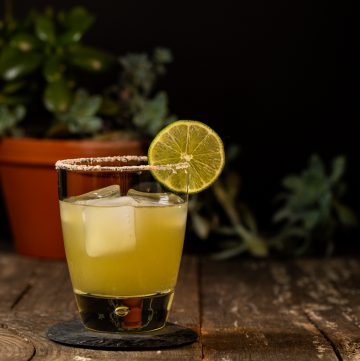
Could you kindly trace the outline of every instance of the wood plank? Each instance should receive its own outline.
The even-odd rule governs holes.
[[[47,329],[54,324],[77,314],[70,306],[73,298],[68,277],[64,271],[65,265],[58,262],[34,261],[33,269],[32,287],[14,308],[12,312],[0,314],[0,318],[9,330],[15,332],[21,337],[28,340],[34,346],[36,353],[31,360],[78,360],[82,361],[103,359],[108,360],[175,360],[201,360],[201,348],[199,343],[194,344],[174,349],[137,352],[103,351],[74,348],[60,345],[50,341],[46,336]],[[170,321],[189,327],[198,328],[199,314],[197,264],[195,259],[185,257],[181,270]],[[189,308],[189,312],[182,311]]]
[[[307,317],[302,310],[291,290],[292,281],[286,264],[274,262],[270,263],[245,261],[227,262],[204,261],[201,268],[202,326],[202,337],[204,360],[247,360],[258,361],[271,360],[278,361],[289,360],[304,361],[320,359],[324,361],[334,361],[338,360],[329,342]]]
[[[33,260],[32,265],[32,271],[29,280],[29,286],[25,296],[18,300],[13,309],[18,312],[25,311],[30,311],[34,313],[49,314],[58,313],[68,317],[74,317],[77,313],[76,303],[74,297],[68,272],[66,262],[62,261]]]
[[[193,256],[183,257],[182,264],[179,272],[179,276],[175,292],[174,302],[170,316],[169,321],[188,327],[199,333],[200,331],[200,314],[199,285],[198,272],[199,262],[197,257]]]
[[[204,360],[293,360],[326,360],[360,361],[360,265],[358,260],[333,259],[322,262],[315,260],[299,260],[292,262],[259,262],[247,261],[222,263],[205,260],[201,266],[201,280],[199,289],[198,265],[196,257],[184,257],[171,314],[170,321],[198,330],[201,321],[202,342],[176,349],[139,352],[120,352],[79,349],[58,345],[48,340],[45,335],[47,328],[56,323],[77,315],[74,301],[65,263],[30,259],[13,255],[1,255],[0,260],[0,359],[77,360],[83,361],[100,359],[109,360],[127,359],[152,360],[201,360],[203,351]],[[202,310],[199,314],[199,291],[202,295]]]
[[[21,257],[13,254],[4,253],[0,255],[0,311],[7,311],[12,309],[16,304],[23,294],[27,292],[30,286],[30,281],[32,273],[32,268],[34,264],[33,260],[25,257]]]
[[[297,261],[295,272],[297,272],[298,288],[298,296],[302,299],[303,308],[308,318],[321,332],[328,339],[340,360],[360,361],[360,266],[359,261],[355,260],[333,259],[322,263],[315,260]]]

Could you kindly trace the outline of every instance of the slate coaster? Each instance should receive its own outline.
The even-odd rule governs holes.
[[[171,323],[167,323],[163,329],[156,331],[141,334],[135,333],[115,333],[97,332],[86,329],[80,320],[72,320],[57,324],[49,328],[46,335],[49,339],[58,343],[74,347],[108,350],[145,350],[175,347],[192,343],[196,341],[198,337],[197,333],[188,328]]]

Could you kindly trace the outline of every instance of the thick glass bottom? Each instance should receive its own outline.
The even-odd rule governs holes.
[[[167,320],[173,297],[173,291],[166,293],[161,293],[140,297],[105,297],[96,295],[75,293],[76,300],[81,318],[86,328],[97,331],[108,332],[134,332],[153,331],[164,327]]]

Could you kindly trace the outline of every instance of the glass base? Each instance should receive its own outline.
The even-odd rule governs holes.
[[[160,293],[148,296],[141,297],[109,298],[95,295],[75,293],[76,300],[81,318],[86,328],[96,331],[111,332],[140,332],[157,330],[165,326],[167,320],[173,297],[173,291],[166,293]]]

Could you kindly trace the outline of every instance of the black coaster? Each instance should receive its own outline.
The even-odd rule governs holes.
[[[60,323],[53,326],[48,329],[47,336],[50,340],[69,346],[87,348],[109,350],[145,350],[154,349],[175,347],[192,343],[196,341],[198,336],[193,330],[171,323],[167,323],[163,329],[156,331],[141,334],[137,333],[115,333],[97,332],[86,329],[80,320],[72,320]]]

